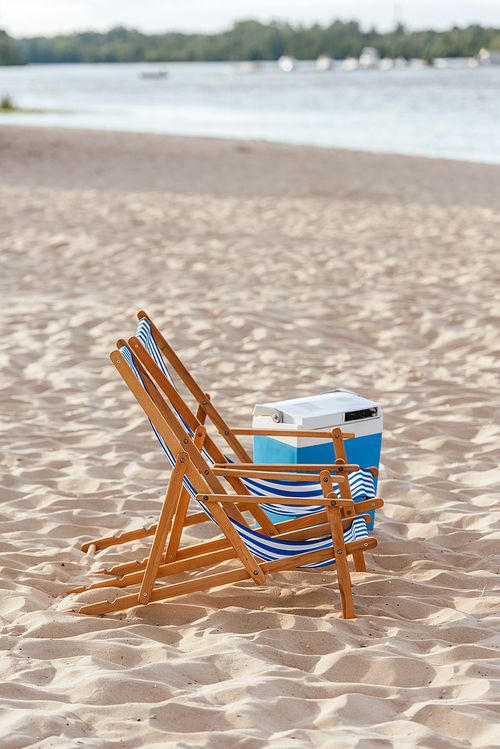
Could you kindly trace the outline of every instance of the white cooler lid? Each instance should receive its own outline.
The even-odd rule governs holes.
[[[300,426],[304,429],[321,429],[346,424],[353,421],[368,420],[382,416],[382,410],[379,403],[370,400],[352,391],[340,389],[334,391],[311,396],[255,405],[253,413],[254,417],[254,426],[263,419],[278,423]]]

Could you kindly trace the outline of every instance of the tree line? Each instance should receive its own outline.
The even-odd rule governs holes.
[[[334,21],[330,26],[292,27],[289,23],[274,22],[266,25],[254,20],[238,21],[230,30],[214,34],[187,34],[174,32],[146,35],[136,30],[118,27],[104,33],[90,31],[57,36],[13,39],[0,29],[0,65],[36,63],[140,62],[276,60],[284,54],[300,59],[315,59],[322,54],[340,60],[348,56],[359,57],[363,47],[370,46],[377,49],[381,57],[419,58],[429,60],[442,57],[472,57],[482,48],[500,50],[500,30],[473,25],[466,28],[455,27],[446,31],[407,31],[401,24],[388,33],[379,33],[374,29],[362,31],[358,22]]]

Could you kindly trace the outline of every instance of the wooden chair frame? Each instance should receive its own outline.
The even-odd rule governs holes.
[[[355,514],[368,510],[347,497],[338,498],[332,489],[335,482],[341,487],[349,483],[344,475],[332,476],[329,470],[318,470],[313,474],[306,472],[304,466],[276,466],[270,471],[257,466],[226,464],[212,469],[208,467],[188,434],[187,440],[174,430],[156,401],[153,393],[143,387],[119,351],[113,351],[110,358],[162,439],[175,456],[175,464],[155,532],[150,554],[143,564],[133,563],[131,569],[120,569],[120,577],[94,584],[89,588],[141,586],[139,593],[120,596],[112,602],[105,601],[81,606],[79,613],[99,615],[125,609],[152,601],[157,601],[246,579],[262,584],[269,573],[335,558],[343,614],[344,618],[354,618],[351,584],[347,555],[357,555],[376,546],[376,539],[370,538],[344,543],[343,527]],[[218,477],[241,478],[250,470],[254,476],[261,473],[267,478],[297,481],[320,480],[324,499],[307,500],[276,497],[263,498],[276,503],[291,504],[314,504],[325,509],[315,517],[315,525],[311,526],[309,518],[299,518],[281,523],[280,538],[288,540],[303,540],[331,533],[334,546],[325,550],[309,552],[270,562],[258,562],[237,533],[231,518],[246,523],[239,507],[259,504],[263,497],[229,495]],[[184,479],[188,480],[197,493],[197,499],[209,506],[210,512],[223,534],[221,538],[179,550],[174,561],[166,560],[164,551],[168,536],[176,535],[175,520],[185,514]],[[154,589],[154,583],[158,578],[211,566],[232,559],[239,559],[241,568],[199,577]],[[81,593],[87,588],[78,588],[68,592]],[[340,474],[346,466],[337,465]],[[342,510],[348,515],[343,519]]]
[[[204,394],[187,370],[146,314],[140,311],[139,319],[146,317],[160,348],[181,379],[200,402],[195,415],[185,401],[141,343],[135,336],[129,339],[128,346],[150,396],[176,435],[183,443],[200,470],[209,468],[198,453],[204,447],[219,468],[228,465],[225,457],[207,432],[205,422],[207,414],[233,450],[243,458],[243,465],[266,472],[269,479],[269,464],[253,464],[235,436],[235,431],[230,429],[210,402],[206,411],[201,406],[207,406],[209,396]],[[231,510],[235,518],[235,511],[250,511],[263,531],[272,536],[285,532],[282,523],[274,524],[256,502],[244,502],[243,496],[253,496],[236,473],[236,465],[230,464],[233,470],[224,475],[243,503]],[[330,432],[301,431],[301,436],[325,439],[332,438],[336,457],[335,464],[320,466],[337,475],[359,470],[359,466],[347,463],[343,439],[355,437],[353,433],[343,433],[337,428]],[[178,550],[182,529],[209,519],[203,511],[187,515],[189,498],[185,492],[181,505],[176,513],[173,532],[165,556],[165,561],[174,561]],[[154,535],[157,525],[153,525],[90,541],[82,545],[82,551],[92,553],[116,545]],[[361,511],[372,510],[382,506],[377,498],[362,506],[356,503]],[[362,572],[366,569],[362,553],[355,556],[355,569]],[[319,465],[292,466],[294,471],[318,471]],[[340,491],[343,498],[352,498],[348,484]],[[193,433],[193,440],[179,420],[178,414]],[[265,430],[236,430],[245,433],[272,433]],[[296,436],[297,432],[293,430],[279,430],[285,436]],[[118,565],[109,571],[117,575],[124,566]],[[288,470],[291,466],[273,466],[273,470]],[[124,340],[118,340],[117,347],[127,345]],[[315,517],[306,524],[316,523]],[[377,472],[373,467],[372,472],[375,476]]]

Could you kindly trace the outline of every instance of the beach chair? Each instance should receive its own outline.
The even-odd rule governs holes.
[[[347,477],[316,468],[316,475],[309,472],[310,466],[279,466],[270,472],[247,466],[210,467],[185,430],[182,438],[165,417],[163,404],[159,408],[153,384],[137,367],[130,349],[124,346],[111,354],[112,361],[148,417],[173,469],[155,533],[150,553],[142,566],[134,562],[129,570],[123,565],[119,571],[120,577],[95,583],[89,589],[140,586],[139,592],[117,597],[114,601],[95,602],[81,606],[78,613],[99,615],[247,579],[261,585],[270,573],[298,567],[325,567],[335,563],[344,618],[354,618],[351,582],[347,557],[376,547],[376,540],[368,535],[364,514],[368,508],[341,496],[341,489],[347,482]],[[185,515],[185,494],[199,503],[202,509],[216,524],[223,535],[216,539],[179,550],[175,561],[169,561],[164,551],[170,536],[176,532],[176,522]],[[253,478],[295,483],[317,481],[323,490],[321,498],[271,496],[259,497],[230,495],[220,480],[224,477],[242,479],[250,469]],[[320,510],[315,516],[315,525],[310,525],[308,517],[296,518],[280,524],[279,537],[272,537],[249,527],[240,509],[263,501],[272,503],[272,507],[287,503],[298,508],[306,501]],[[232,559],[240,561],[238,568],[221,571],[154,588],[157,579],[220,565]],[[86,588],[76,588],[69,593],[82,593]]]
[[[200,423],[200,412],[193,414],[175,386],[158,344],[163,345],[163,339],[144,313],[139,313],[139,324],[136,336],[129,339],[129,348],[122,339],[118,345],[125,355],[131,357],[133,366],[145,382],[149,382],[151,396],[178,438],[186,444],[192,440],[197,450],[201,450],[204,458],[212,467],[221,468],[228,464],[228,458],[224,456],[207,432],[204,424]],[[233,464],[227,478],[233,489],[240,497],[244,495],[264,497],[269,494],[287,497],[293,496],[322,498],[322,489],[317,480],[293,483],[273,480],[256,475],[257,468],[269,472],[270,466],[245,463]],[[342,486],[342,497],[348,499],[372,499],[371,510],[377,506],[374,489],[372,470],[359,471],[359,466],[347,464],[343,442],[344,435],[336,428],[332,436],[337,456],[336,466],[330,466],[330,470],[339,475],[354,471],[349,482]],[[270,512],[282,518],[311,516],[319,511],[313,503],[299,508],[287,503],[277,505],[248,503],[242,510],[249,510],[261,528],[270,536],[279,535],[279,530],[265,512]],[[157,531],[154,525],[90,541],[82,546],[82,550],[95,552],[109,547],[153,535]],[[171,538],[167,558],[175,560],[181,533],[184,527],[208,520],[206,513],[200,512],[187,515],[189,497],[184,494],[184,506],[185,512],[182,527],[178,521],[175,535]],[[357,571],[367,571],[362,552],[355,554],[355,567]],[[236,475],[235,470],[252,465],[252,474],[242,478]],[[178,371],[183,372],[186,380],[191,377],[173,353]],[[215,416],[220,430],[226,431],[222,417]],[[330,433],[310,432],[315,436],[331,436]]]

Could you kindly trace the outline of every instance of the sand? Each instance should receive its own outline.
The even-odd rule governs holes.
[[[500,747],[499,506],[499,228],[500,167],[234,141],[6,127],[0,128],[1,394],[1,584],[0,746],[110,749],[144,747],[284,749]],[[356,620],[342,621],[335,573],[294,571],[273,575],[262,588],[246,582],[100,618],[68,614],[64,591],[94,578],[92,570],[110,562],[141,557],[146,541],[85,557],[78,548],[83,541],[156,518],[169,473],[147,422],[107,358],[117,337],[132,335],[140,308],[146,309],[233,425],[249,426],[254,403],[348,387],[382,403],[385,421],[379,492],[387,504],[376,520],[377,549],[367,555],[368,573],[353,573]],[[207,524],[189,532],[188,542],[210,533]]]

